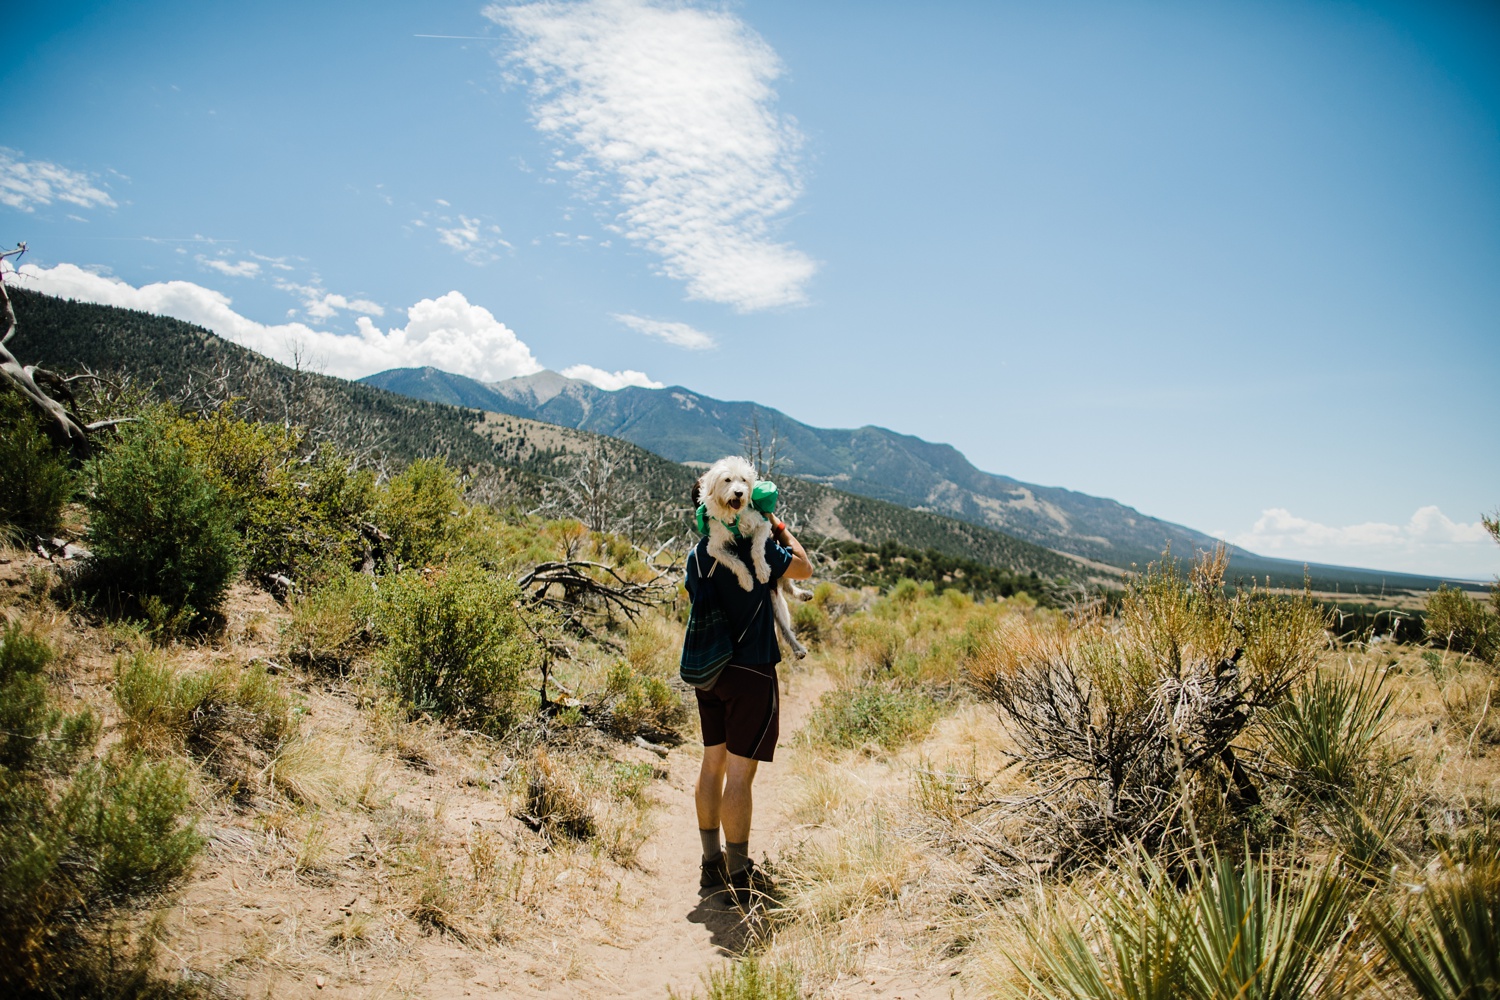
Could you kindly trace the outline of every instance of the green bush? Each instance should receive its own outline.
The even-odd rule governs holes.
[[[23,536],[35,535],[50,536],[58,530],[64,505],[72,494],[73,480],[64,456],[60,455],[31,412],[29,406],[15,392],[0,392],[0,532],[6,531]]]
[[[1485,661],[1494,661],[1500,650],[1500,618],[1480,602],[1473,600],[1462,590],[1441,585],[1438,590],[1429,594],[1426,604],[1425,624],[1430,644],[1461,653],[1471,654]]]
[[[610,720],[617,732],[628,736],[638,734],[660,736],[673,734],[686,722],[688,713],[682,699],[672,687],[659,677],[641,673],[622,661],[614,664],[608,674],[604,693],[609,706]]]
[[[171,422],[171,438],[182,443],[194,461],[222,491],[244,545],[245,568],[255,579],[278,573],[298,581],[319,579],[350,566],[361,550],[360,526],[375,502],[374,476],[366,470],[358,470],[332,447],[325,446],[303,459],[303,439],[297,430],[239,419],[227,405],[212,415],[180,417]]]
[[[891,751],[926,734],[930,730],[938,715],[938,706],[923,690],[889,684],[865,683],[853,687],[834,689],[823,696],[808,722],[808,732],[813,740],[837,748]]]
[[[166,995],[175,991],[152,976],[149,939],[121,942],[131,912],[178,885],[188,872],[203,840],[184,818],[189,802],[186,778],[178,767],[114,755],[92,759],[99,733],[98,719],[87,711],[67,715],[52,706],[41,675],[52,655],[47,644],[13,624],[0,633],[0,703],[6,742],[0,768],[0,991],[9,996],[61,997]]]
[[[441,459],[418,459],[390,481],[377,502],[375,513],[376,522],[390,537],[386,558],[400,567],[416,567],[440,560],[453,540],[457,520],[463,506],[459,491],[456,473]]]
[[[135,602],[139,609],[164,624],[189,625],[217,611],[239,566],[239,543],[235,535],[232,510],[221,492],[193,462],[185,446],[167,437],[160,414],[125,429],[118,444],[87,465],[89,534],[94,554],[87,585],[108,595]]]
[[[540,665],[540,650],[523,617],[520,592],[514,582],[473,567],[461,566],[443,570],[409,571],[385,579],[376,607],[375,624],[385,644],[380,654],[384,682],[409,709],[491,732],[506,728],[514,717],[527,674]]]

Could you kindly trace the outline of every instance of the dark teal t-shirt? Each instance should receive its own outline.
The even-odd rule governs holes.
[[[766,541],[766,559],[771,571],[769,584],[762,584],[754,578],[754,565],[751,558],[752,539],[742,539],[737,542],[737,554],[746,567],[750,567],[753,586],[749,592],[741,588],[732,570],[719,565],[707,551],[707,539],[703,538],[687,557],[685,586],[691,599],[696,601],[700,588],[706,585],[714,587],[714,595],[725,613],[734,634],[734,653],[730,662],[747,666],[777,664],[781,659],[770,602],[770,591],[793,561],[793,552],[772,540]]]

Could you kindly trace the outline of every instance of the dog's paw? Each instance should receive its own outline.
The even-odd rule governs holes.
[[[810,601],[814,596],[814,591],[798,587],[794,584],[789,584],[789,588],[793,596],[802,601]]]

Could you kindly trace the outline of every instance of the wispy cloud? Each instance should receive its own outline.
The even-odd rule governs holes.
[[[775,239],[774,222],[791,208],[803,190],[797,155],[802,139],[792,120],[776,112],[774,82],[783,70],[775,53],[750,27],[727,10],[648,0],[547,1],[513,6],[491,5],[485,15],[511,31],[514,61],[529,75],[537,129],[569,144],[554,165],[577,175],[584,186],[610,194],[619,209],[619,231],[661,257],[663,274],[686,283],[689,296],[748,311],[803,302],[816,265],[805,253]]]
[[[536,373],[543,368],[525,342],[484,307],[471,303],[457,290],[417,302],[406,310],[406,324],[381,330],[367,315],[356,316],[353,332],[342,333],[317,329],[299,321],[266,325],[234,311],[230,297],[189,281],[169,281],[135,287],[121,280],[65,263],[46,268],[26,263],[11,280],[47,294],[174,317],[203,326],[222,337],[284,363],[296,361],[335,376],[354,379],[392,368],[429,366],[488,382]],[[573,365],[562,373],[611,390],[633,385],[659,389],[662,385],[636,370],[607,371],[588,365]],[[334,311],[380,307],[322,292],[324,302],[332,299]],[[13,272],[8,260],[0,268]]]
[[[410,221],[412,226],[421,229],[432,229],[437,235],[439,242],[461,256],[469,263],[480,266],[499,259],[498,247],[510,248],[511,244],[502,238],[501,227],[481,216],[469,216],[459,212],[456,219],[445,213],[425,211],[419,217]],[[445,199],[436,199],[436,204],[445,208],[452,207]]]
[[[705,350],[718,346],[712,337],[684,323],[678,322],[653,320],[628,314],[614,314],[613,318],[624,325],[640,333],[660,339],[672,345],[692,350]]]
[[[565,368],[560,373],[566,377],[586,381],[604,390],[613,391],[629,386],[636,386],[651,389],[659,389],[664,387],[663,383],[651,380],[645,373],[633,370],[607,371],[583,363]]]
[[[244,278],[255,277],[261,273],[261,267],[258,262],[250,260],[232,261],[198,255],[194,257],[201,266],[227,276]]]
[[[1370,522],[1345,526],[1330,526],[1297,516],[1283,508],[1266,509],[1248,531],[1215,533],[1227,541],[1259,554],[1316,562],[1482,579],[1500,571],[1500,550],[1480,522],[1455,522],[1434,505],[1419,508],[1405,524]]]
[[[115,207],[116,203],[107,192],[99,187],[85,174],[47,161],[25,160],[19,151],[0,147],[0,204],[26,212],[60,201],[86,208],[99,207]]]

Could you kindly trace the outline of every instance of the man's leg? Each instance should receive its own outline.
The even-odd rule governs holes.
[[[758,761],[726,752],[727,762],[725,767],[721,809],[727,855],[728,869],[731,875],[745,868],[749,861],[748,846],[753,807],[752,786],[758,767]]]
[[[704,747],[701,767],[695,791],[695,801],[700,830],[718,830],[721,823],[721,805],[724,794],[727,761],[728,755],[726,745],[721,743],[716,745]]]

